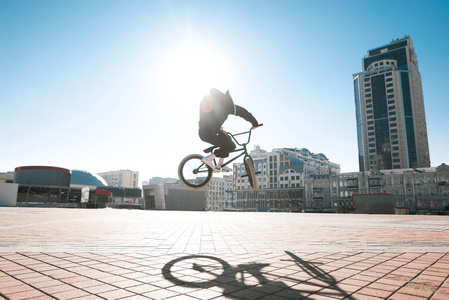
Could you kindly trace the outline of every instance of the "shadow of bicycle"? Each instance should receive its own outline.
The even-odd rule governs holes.
[[[223,295],[231,299],[257,299],[270,296],[281,298],[299,299],[307,297],[313,300],[313,293],[318,292],[320,296],[324,296],[351,299],[350,295],[339,288],[334,278],[318,267],[318,263],[305,261],[293,253],[285,251],[290,259],[283,259],[279,261],[291,261],[299,267],[299,271],[314,281],[306,281],[304,275],[299,278],[292,276],[285,276],[269,270],[270,264],[264,263],[248,263],[232,266],[224,260],[215,256],[203,255],[189,255],[177,258],[164,265],[162,272],[164,278],[177,285],[185,287],[206,289],[217,286],[223,290]]]

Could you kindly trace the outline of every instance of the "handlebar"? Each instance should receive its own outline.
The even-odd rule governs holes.
[[[247,145],[249,143],[251,136],[251,132],[256,128],[263,126],[263,124],[258,124],[257,126],[253,127],[251,127],[249,131],[241,132],[242,133],[233,134],[228,132],[228,133],[236,143],[240,146]],[[241,135],[243,134],[247,134],[248,132],[248,139],[246,143],[240,143],[236,140],[235,136]]]

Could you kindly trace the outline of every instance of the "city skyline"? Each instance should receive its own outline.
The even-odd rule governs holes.
[[[124,169],[139,171],[140,182],[155,177],[176,177],[178,164],[187,154],[198,153],[207,146],[197,135],[198,112],[201,99],[213,87],[224,91],[228,88],[236,103],[245,107],[265,126],[253,132],[252,144],[267,150],[281,147],[306,148],[315,153],[323,153],[333,162],[340,164],[342,172],[358,172],[357,136],[352,75],[362,70],[361,61],[367,50],[388,44],[393,39],[411,36],[418,58],[424,96],[431,166],[447,163],[449,140],[447,114],[449,110],[448,93],[448,61],[444,56],[449,43],[444,37],[449,26],[449,4],[444,1],[421,2],[379,1],[375,8],[365,1],[226,1],[181,1],[64,1],[2,1],[0,5],[0,36],[5,46],[0,49],[0,97],[5,125],[1,138],[0,172],[13,171],[15,167],[27,165],[49,165],[72,169],[85,169],[95,173]],[[230,132],[245,131],[250,125],[231,116],[225,126]]]

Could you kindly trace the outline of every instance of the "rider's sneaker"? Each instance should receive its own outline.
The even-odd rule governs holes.
[[[206,157],[204,157],[200,160],[208,166],[215,172],[220,172],[220,168],[219,168],[216,166],[214,166],[213,161],[214,157],[210,156]]]
[[[231,172],[232,170],[232,169],[226,166],[223,166],[222,168],[221,166],[221,170],[224,172]]]

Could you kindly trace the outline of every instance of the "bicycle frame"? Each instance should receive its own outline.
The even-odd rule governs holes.
[[[222,167],[227,165],[233,162],[242,156],[247,155],[248,155],[247,148],[247,144],[249,144],[251,136],[252,129],[251,129],[248,131],[243,132],[236,134],[228,133],[229,136],[235,141],[237,145],[241,146],[243,148],[236,149],[230,153],[233,153],[241,151],[241,153],[233,158],[229,160],[220,166],[218,167]],[[235,137],[240,135],[247,134],[248,132],[248,139],[246,143],[239,143]],[[216,163],[215,161],[215,165],[217,165]]]

